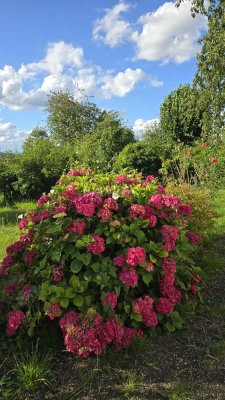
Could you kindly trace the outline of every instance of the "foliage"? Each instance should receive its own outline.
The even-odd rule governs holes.
[[[94,104],[86,100],[76,100],[71,93],[56,92],[52,92],[48,99],[47,108],[48,114],[48,126],[51,137],[59,143],[71,143],[78,139],[82,139],[83,135],[92,131],[101,113],[100,109]]]
[[[19,329],[31,336],[37,323],[60,318],[59,324],[63,332],[66,349],[86,358],[91,353],[100,354],[109,343],[116,348],[126,347],[137,337],[156,331],[164,330],[171,332],[181,327],[183,321],[179,313],[182,308],[181,302],[187,301],[189,292],[196,293],[200,278],[199,271],[189,255],[194,249],[199,239],[194,233],[190,238],[185,221],[192,209],[189,205],[181,203],[177,197],[163,194],[164,189],[152,175],[143,180],[140,175],[96,175],[84,170],[72,170],[61,178],[50,194],[41,196],[36,211],[26,213],[19,225],[23,231],[19,240],[7,248],[7,255],[3,260],[1,268],[1,320],[7,322],[6,330],[9,337],[15,336]]]
[[[205,137],[215,136],[220,137],[224,133],[224,117],[225,97],[224,74],[225,33],[225,25],[224,0],[210,0],[206,2],[203,0],[191,0],[191,10],[193,18],[198,13],[205,15],[208,20],[208,28],[207,33],[199,40],[202,46],[198,55],[197,72],[194,81],[194,86],[199,92],[199,100],[203,107],[202,129]],[[175,5],[179,6],[183,0],[178,0]]]
[[[161,141],[160,137],[154,136],[149,140],[145,140],[130,144],[126,146],[116,158],[114,164],[113,168],[115,172],[119,172],[124,169],[131,170],[135,169],[136,170],[143,173],[145,175],[152,173],[157,176],[159,170],[162,165],[162,161],[170,152],[166,142]]]
[[[163,162],[163,166],[160,172],[164,173],[167,180],[172,180],[185,181],[195,185],[206,186],[211,189],[220,188],[225,182],[224,178],[225,176],[225,147],[223,142],[202,142],[196,141],[194,146],[190,147],[180,144],[176,145],[173,150],[171,159],[169,159]]]
[[[92,133],[83,137],[78,146],[77,157],[80,162],[87,167],[105,172],[111,170],[114,159],[122,150],[127,144],[134,142],[134,136],[132,130],[124,126],[117,113],[109,112],[103,112]]]
[[[185,182],[178,182],[172,181],[167,184],[166,189],[166,193],[172,193],[176,196],[178,196],[183,203],[188,203],[192,207],[192,211],[191,215],[187,217],[189,230],[194,232],[198,235],[203,238],[207,236],[207,232],[214,226],[214,220],[217,215],[214,210],[212,204],[212,200],[210,195],[208,191],[203,188],[189,184]]]
[[[193,141],[201,136],[201,125],[203,109],[200,101],[199,100],[199,95],[198,91],[186,83],[185,85],[181,85],[167,96],[165,98],[160,108],[160,125],[162,129],[172,140],[188,144],[191,144]]]
[[[12,205],[16,199],[18,199],[20,196],[19,190],[14,187],[14,183],[17,179],[16,174],[18,161],[18,157],[9,153],[4,156],[0,157],[0,192],[2,196],[2,202],[1,202],[3,206],[7,204],[8,204]]]

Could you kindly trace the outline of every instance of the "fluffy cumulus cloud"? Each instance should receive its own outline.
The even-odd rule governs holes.
[[[159,123],[159,119],[157,118],[148,120],[138,119],[134,122],[133,129],[134,132],[136,137],[141,138],[142,134],[146,131],[153,126],[158,124]]]
[[[4,151],[10,148],[13,149],[17,148],[19,150],[24,140],[26,139],[28,133],[29,132],[19,131],[15,125],[10,122],[4,122],[0,121],[0,151]]]
[[[121,12],[129,10],[130,6],[129,4],[121,2],[110,10],[106,10],[104,17],[95,21],[93,32],[93,36],[95,40],[99,40],[112,47],[127,41],[134,43],[135,47],[134,60],[159,61],[165,64],[172,61],[178,64],[185,62],[194,57],[199,49],[198,39],[201,37],[203,31],[207,30],[207,19],[201,15],[197,15],[193,19],[190,11],[190,2],[188,1],[181,4],[179,8],[175,7],[175,2],[166,2],[155,10],[139,17],[138,21],[133,25],[129,23],[121,18]]]
[[[73,93],[75,97],[80,98],[82,92],[86,95],[94,95],[98,98],[105,98],[109,99],[113,96],[123,97],[133,90],[138,83],[143,80],[148,83],[148,86],[159,86],[163,83],[156,78],[153,78],[144,73],[141,69],[135,69],[127,68],[125,71],[117,72],[110,70],[104,70],[99,66],[87,62],[84,58],[83,49],[61,41],[49,44],[46,55],[42,60],[23,65],[16,71],[13,67],[7,65],[0,69],[0,104],[4,105],[14,110],[19,110],[31,108],[40,108],[45,106],[48,94],[52,91],[64,91],[68,90]]]
[[[138,22],[141,27],[140,31],[134,31],[131,37],[136,45],[136,59],[141,59],[149,61],[153,61],[162,60],[163,63],[167,63],[170,61],[174,61],[179,64],[189,60],[194,57],[199,49],[198,40],[201,37],[202,31],[207,29],[207,21],[205,17],[198,15],[194,18],[191,17],[190,8],[190,2],[183,2],[180,7],[176,8],[173,2],[166,2],[155,11],[144,15],[139,18]]]
[[[129,9],[132,6],[122,1],[111,9],[106,9],[104,17],[97,19],[94,24],[93,31],[93,36],[94,40],[98,40],[103,42],[111,47],[114,47],[124,42],[126,37],[131,33],[130,23],[121,18],[121,14],[129,10]]]

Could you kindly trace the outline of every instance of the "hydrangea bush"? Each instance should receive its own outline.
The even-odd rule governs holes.
[[[8,247],[0,268],[1,280],[1,322],[6,325],[7,336],[12,337],[19,333],[33,334],[36,325],[48,319],[58,321],[58,325],[63,335],[66,349],[82,357],[87,357],[90,353],[101,354],[108,344],[117,349],[127,346],[136,338],[164,330],[171,332],[183,325],[180,311],[184,302],[188,301],[190,293],[196,293],[201,278],[200,269],[196,267],[190,255],[200,240],[196,234],[187,230],[188,219],[193,209],[187,204],[182,204],[178,197],[165,193],[164,187],[152,176],[143,177],[134,173],[130,175],[97,175],[88,170],[70,170],[66,175],[62,176],[48,195],[44,195],[38,200],[36,210],[25,214],[19,224],[21,231],[20,240]]]

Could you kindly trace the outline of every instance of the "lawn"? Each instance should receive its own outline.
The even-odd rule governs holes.
[[[0,208],[0,261],[4,256],[6,247],[18,238],[20,233],[17,225],[18,221],[18,216],[22,214],[27,210],[31,210],[35,207],[35,203],[29,202],[23,202],[21,203],[16,203],[14,207],[4,207]]]
[[[35,357],[35,351],[29,353],[25,347],[18,350],[17,361],[14,365],[13,373],[5,374],[13,365],[2,364],[0,356],[0,372],[5,378],[0,379],[0,396],[4,399],[31,400],[43,399],[62,400],[103,400],[107,399],[114,400],[126,399],[137,400],[224,400],[225,386],[224,372],[225,368],[225,321],[224,317],[225,305],[225,190],[219,192],[213,202],[218,215],[215,225],[199,256],[199,262],[204,269],[205,275],[202,292],[202,300],[198,303],[197,311],[192,307],[187,308],[187,321],[183,328],[170,335],[145,339],[126,350],[113,352],[109,349],[101,358],[91,357],[86,360],[79,359],[72,354],[62,351],[57,343],[53,343],[50,331],[45,335],[44,344],[40,341],[40,347],[45,357],[44,362],[42,355]],[[18,233],[16,226],[17,215],[25,209],[25,203],[17,205],[15,209],[0,209],[0,218],[5,221],[1,226],[2,237],[1,244],[1,254],[4,254],[4,246],[17,237]],[[44,352],[50,347],[55,347],[54,358]],[[37,387],[38,380],[43,382],[41,386]],[[26,204],[30,209],[34,204]]]

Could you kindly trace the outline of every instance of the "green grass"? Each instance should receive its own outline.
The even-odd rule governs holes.
[[[21,203],[16,203],[14,207],[4,207],[0,208],[0,260],[6,255],[5,251],[6,247],[10,245],[14,241],[18,239],[20,232],[18,228],[18,216],[26,211],[34,209],[36,203],[30,202],[19,202]]]

